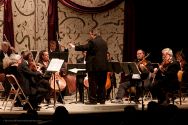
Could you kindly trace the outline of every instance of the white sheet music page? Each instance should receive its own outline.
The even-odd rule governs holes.
[[[56,72],[60,71],[61,68],[64,62],[64,60],[55,58],[52,58],[49,65],[47,69],[47,71]]]

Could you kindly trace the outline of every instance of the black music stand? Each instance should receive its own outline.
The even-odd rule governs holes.
[[[69,74],[82,75],[86,74],[86,65],[82,63],[79,63],[75,64],[67,64],[67,73]],[[75,102],[71,102],[68,104],[77,103],[77,93],[78,85],[77,84],[79,83],[76,83],[76,101]],[[84,94],[83,95],[84,97]],[[84,102],[84,99],[83,100]]]
[[[49,54],[49,58],[52,59],[52,58],[56,58],[64,60],[64,62],[68,62],[68,58],[69,52],[65,51],[53,51],[55,52],[50,52]]]
[[[122,61],[121,66],[124,72],[128,74],[131,73],[132,75],[132,79],[137,80],[141,80],[142,83],[142,112],[144,109],[144,103],[143,99],[144,93],[143,95],[144,85],[144,81],[140,79],[142,78],[140,77],[141,73],[139,69],[138,68],[137,64],[134,62],[123,62]]]
[[[48,72],[52,72],[53,73],[54,81],[54,108],[56,104],[56,98],[55,85],[56,83],[59,87],[59,85],[55,78],[55,73],[60,71],[61,68],[64,62],[65,61],[60,59],[54,58],[52,58],[48,66],[47,70]]]
[[[118,74],[123,71],[121,64],[118,62],[108,62],[108,63],[107,67],[108,65],[107,69],[108,67],[108,72],[114,72]]]

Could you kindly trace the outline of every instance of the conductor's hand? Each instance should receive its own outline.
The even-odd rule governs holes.
[[[71,48],[75,48],[75,45],[73,43],[69,43],[69,45]]]

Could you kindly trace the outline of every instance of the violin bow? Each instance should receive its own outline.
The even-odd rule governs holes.
[[[9,41],[6,36],[7,35],[3,34],[6,41],[9,42]]]

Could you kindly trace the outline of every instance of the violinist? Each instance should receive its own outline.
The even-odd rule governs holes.
[[[10,55],[15,53],[14,48],[10,46],[10,43],[6,41],[2,41],[4,42],[1,42],[0,57],[0,74],[3,75],[4,75],[5,71],[4,70],[3,64],[3,60],[10,57]],[[7,91],[6,90],[9,90],[10,87],[8,83],[7,84],[7,79],[6,81],[2,81],[3,87],[5,88],[5,91],[4,91],[2,95],[4,98],[4,96],[8,96],[9,92]]]
[[[180,69],[180,65],[175,59],[173,55],[173,53],[172,49],[168,48],[164,48],[162,51],[162,62],[159,66],[159,68],[155,68],[154,71],[155,75],[156,73],[155,80],[155,81],[153,89],[154,95],[155,93],[159,104],[165,104],[165,105],[170,103],[170,99],[173,92],[179,89],[179,84],[177,74]],[[173,101],[173,98],[172,99]]]
[[[38,71],[33,68],[35,66],[30,66],[36,63],[33,62],[33,57],[31,52],[28,51],[27,53],[26,51],[21,62],[18,66],[18,72],[20,75],[21,80],[20,85],[22,88],[24,92],[29,98],[29,100],[34,109],[38,110],[41,108],[37,105],[41,103],[48,94],[49,92],[47,88],[49,88],[49,82],[46,80],[42,78],[42,76],[41,72]],[[25,110],[28,110],[28,106],[27,103],[24,107]]]
[[[11,54],[15,53],[15,49],[12,47],[11,47],[9,42],[4,41],[1,43],[0,56],[0,73],[1,73],[5,72],[3,70],[3,59],[6,57],[10,57]]]
[[[142,79],[138,80],[135,80],[132,73],[126,74],[123,71],[121,74],[120,84],[116,95],[115,100],[112,101],[112,103],[123,103],[123,99],[127,93],[128,89],[132,87],[136,88],[136,92],[133,93],[135,94],[134,98],[130,98],[137,104],[141,103],[138,100],[141,95],[142,87],[142,82],[144,79],[144,87],[149,87],[151,85],[148,79],[149,79],[149,76],[150,72],[153,72],[153,66],[152,66],[150,61],[146,58],[145,53],[142,49],[138,49],[137,51],[136,60],[134,61],[137,65],[141,73],[140,78]]]

